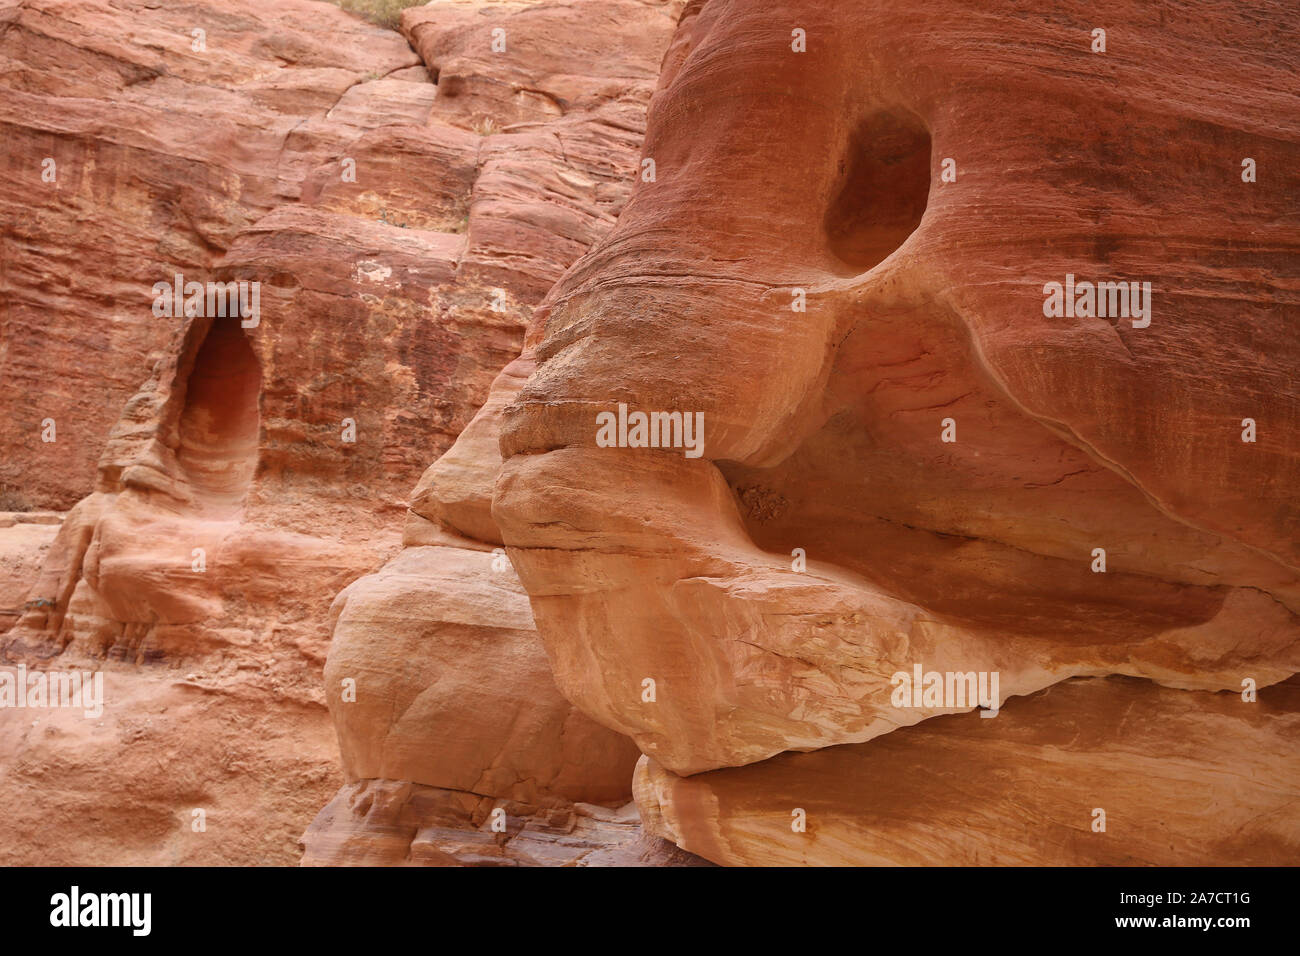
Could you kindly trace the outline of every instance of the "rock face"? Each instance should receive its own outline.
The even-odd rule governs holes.
[[[0,127],[7,145],[0,163],[0,217],[7,225],[0,289],[5,302],[5,350],[0,358],[0,399],[10,412],[0,424],[0,447],[23,451],[0,462],[0,480],[22,491],[29,507],[69,508],[89,491],[110,431],[157,357],[173,352],[177,322],[153,316],[151,286],[178,273],[205,282],[239,233],[276,207],[300,199],[305,178],[368,128],[394,122],[422,125],[436,92],[414,50],[395,32],[375,28],[326,5],[298,0],[262,4],[215,0],[180,7],[128,0],[110,5],[84,0],[0,1],[0,62],[4,63]],[[390,105],[387,114],[355,108],[362,102],[406,104],[402,116]],[[42,421],[53,419],[58,441],[42,442]],[[393,95],[399,77],[408,94]]]
[[[301,829],[338,784],[337,747],[322,708],[286,686],[273,664],[254,665],[246,658],[217,669],[208,659],[189,661],[196,671],[176,671],[159,662],[148,668],[132,668],[64,655],[46,663],[28,663],[29,671],[104,671],[102,714],[88,716],[82,708],[0,709],[0,831],[5,865],[285,865],[297,861]],[[7,674],[16,671],[12,658],[4,663]]]
[[[617,809],[582,802],[546,808],[476,796],[468,791],[426,787],[405,782],[368,780],[344,786],[319,815],[305,836],[303,865],[508,866],[709,866],[708,862],[659,837],[643,832],[637,808],[631,803]],[[495,832],[492,813],[499,813],[504,828]]]
[[[627,739],[592,722],[557,694],[519,583],[491,539],[454,539],[402,550],[408,498],[426,466],[452,445],[520,346],[531,306],[614,220],[633,180],[646,102],[675,19],[672,5],[626,3],[620,14],[640,28],[626,43],[614,42],[618,11],[581,3],[536,16],[529,5],[439,4],[410,13],[405,38],[318,3],[252,4],[222,1],[182,9],[50,2],[0,5],[7,91],[0,114],[10,140],[0,192],[13,231],[6,239],[3,376],[6,406],[3,508],[69,507],[45,525],[26,512],[0,531],[4,666],[107,671],[103,720],[85,725],[81,713],[0,710],[10,743],[0,778],[0,818],[26,835],[5,840],[6,862],[293,862],[298,835],[341,782],[320,684],[334,595],[396,554],[391,577],[359,581],[336,611],[346,633],[338,646],[359,682],[358,715],[402,698],[407,719],[341,729],[345,771],[497,796],[546,814],[581,799],[626,804],[638,751]],[[581,20],[600,21],[608,57],[555,71],[561,37]],[[185,283],[258,283],[236,311],[202,298],[189,310]],[[366,648],[381,596],[413,615],[386,648]],[[35,808],[64,827],[57,861],[44,854]],[[62,790],[72,778],[85,794],[106,794],[108,824]],[[506,53],[491,54],[492,28],[505,25],[513,39]],[[232,723],[245,722],[257,740],[229,743]],[[208,838],[190,827],[192,809],[207,813]],[[104,758],[109,740],[130,749],[131,759]],[[421,751],[452,734],[446,753]]]
[[[1068,680],[1025,699],[1010,701],[996,720],[965,714],[936,718],[865,743],[783,755],[748,766],[679,777],[645,757],[638,768],[636,792],[646,830],[716,862],[732,865],[1195,865],[1213,861],[1244,865],[1294,864],[1300,853],[1300,822],[1293,807],[1300,780],[1294,745],[1300,732],[1300,681],[1292,679],[1266,690],[1256,705],[1244,706],[1236,696],[1171,690],[1128,677]]]
[[[0,669],[103,671],[103,712],[0,707],[0,851],[6,864],[612,865],[1289,863],[1300,849],[1300,387],[1292,197],[1300,190],[1296,12],[1279,2],[1204,13],[1107,1],[1040,14],[1009,4],[725,0],[442,0],[405,11],[397,34],[316,2],[0,0],[0,223],[0,401]]]
[[[369,128],[425,122],[437,91],[406,40],[320,3],[207,2],[188,6],[46,2],[0,3],[0,58],[5,63],[0,119],[8,145],[0,172],[0,214],[5,222],[0,390],[7,413],[0,427],[1,475],[13,507],[69,509],[36,572],[0,592],[0,605],[20,615],[0,638],[6,669],[106,671],[103,718],[88,721],[79,710],[0,710],[6,744],[0,788],[6,863],[291,863],[303,822],[337,784],[336,758],[318,686],[328,594],[375,565],[396,542],[405,490],[426,461],[410,434],[386,449],[379,421],[393,402],[447,423],[446,444],[471,414],[496,368],[453,362],[433,347],[361,346],[395,320],[378,307],[360,323],[366,276],[344,292],[332,278],[374,253],[349,241],[333,250],[346,264],[285,260],[279,270],[247,275],[260,222],[302,202],[309,177],[338,176],[341,155]],[[158,297],[179,276],[185,282],[261,281],[258,310],[238,314],[215,301],[189,312]],[[335,298],[304,327],[303,305],[321,287]],[[339,444],[343,404],[360,423],[357,445]],[[495,339],[503,357],[512,354],[522,326],[519,317]],[[351,360],[341,368],[313,366],[330,356],[327,341]],[[465,389],[458,414],[445,396]],[[475,350],[491,363],[489,343],[475,342]]]
[[[0,631],[6,630],[27,610],[26,595],[37,577],[62,522],[62,515],[57,512],[34,512],[0,512],[0,603]]]
[[[527,598],[504,557],[468,546],[410,546],[378,572],[347,587],[336,603],[335,636],[326,668],[326,680],[348,776],[360,779],[386,778],[528,801],[550,793],[588,800],[615,800],[628,797],[631,768],[639,754],[627,739],[606,730],[573,709],[554,688],[545,654],[533,626]]]
[[[866,757],[934,737],[899,728],[973,708],[975,675],[1001,678],[986,711],[1075,677],[1129,674],[1162,686],[1133,705],[1157,707],[1191,691],[1224,692],[1225,733],[1300,666],[1300,392],[1291,373],[1300,361],[1287,198],[1297,187],[1296,79],[1275,53],[1295,49],[1295,13],[1277,3],[1252,16],[1181,17],[1119,3],[1071,7],[1048,19],[1004,4],[973,18],[946,0],[901,9],[884,3],[756,5],[715,0],[688,8],[650,109],[644,155],[656,174],[640,181],[616,228],[547,295],[534,373],[505,413],[494,513],[566,696],[606,725],[630,734],[650,759],[639,791],[658,831],[717,861],[887,859],[873,837],[764,851],[731,787],[765,786],[766,772],[722,769],[842,744]],[[1237,803],[1232,817],[1278,813],[1254,844],[1260,860],[1293,860],[1295,817],[1264,788],[1240,785],[1207,794]],[[897,695],[914,671],[972,675],[971,694]],[[772,780],[857,765],[838,751],[775,762]],[[1125,709],[1130,699],[1103,683],[1056,717]],[[1294,800],[1297,755],[1264,727],[1252,741],[1285,763],[1283,790]],[[1180,788],[1152,757],[1162,791],[1124,804],[1147,819]],[[939,864],[969,857],[920,839],[895,858]],[[999,719],[958,725],[986,735],[1021,720],[1010,706]],[[1071,851],[1042,844],[1018,859],[1069,861]],[[1153,844],[1131,852],[1152,863],[1189,859]],[[1227,832],[1187,819],[1184,834],[1219,840]],[[1190,753],[1210,775],[1224,751]],[[1199,860],[1229,862],[1220,843]],[[1104,53],[1091,31],[1107,28]]]
[[[308,863],[519,864],[597,862],[597,848],[621,846],[629,834],[603,827],[581,838],[572,836],[574,822],[594,819],[582,804],[623,804],[630,796],[632,772],[639,752],[629,739],[594,722],[559,695],[526,596],[506,556],[490,507],[499,460],[500,413],[532,369],[524,357],[500,373],[484,406],[447,453],[429,468],[414,490],[401,555],[339,594],[324,681],[349,782],[303,836]],[[502,180],[514,183],[511,202],[489,207],[521,224],[520,231],[499,233],[502,248],[523,251],[540,286],[517,291],[525,298],[553,283],[576,254],[604,232],[630,187],[638,156],[640,123],[674,22],[671,6],[599,2],[494,11],[491,23],[522,41],[511,46],[511,79],[530,95],[511,94],[488,72],[482,15],[466,13],[473,28],[433,32],[428,18],[436,6],[404,14],[407,31],[437,74],[450,119],[507,131],[498,137]],[[588,43],[572,64],[555,62],[580,22]],[[564,835],[550,850],[518,838],[521,831]],[[621,41],[629,21],[638,25],[631,46]],[[520,170],[513,160],[521,155],[534,164]],[[505,815],[493,829],[492,810]]]

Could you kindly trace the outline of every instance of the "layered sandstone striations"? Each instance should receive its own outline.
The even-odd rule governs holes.
[[[110,430],[156,358],[172,351],[176,324],[153,316],[151,285],[179,273],[204,282],[239,233],[280,204],[297,202],[310,172],[336,156],[366,128],[394,122],[423,125],[436,90],[406,40],[322,4],[297,0],[263,4],[218,0],[182,6],[129,1],[108,5],[87,0],[4,0],[0,5],[0,127],[7,144],[0,163],[0,218],[7,226],[0,291],[6,303],[0,393],[8,413],[0,425],[0,447],[22,451],[0,461],[0,481],[21,491],[30,507],[69,508],[89,491]],[[58,442],[41,442],[42,421],[55,421]]]
[[[106,670],[104,712],[0,710],[0,831],[7,863],[255,863],[302,862],[400,865],[1292,863],[1300,840],[1295,673],[1300,670],[1300,480],[1296,244],[1288,203],[1300,187],[1294,13],[1280,4],[1205,12],[1108,2],[1042,12],[931,0],[904,9],[880,0],[437,2],[405,12],[400,36],[307,0],[208,0],[196,6],[0,0],[0,119],[10,145],[0,170],[3,221],[0,474],[0,664]],[[260,283],[255,315],[155,314],[154,283],[184,280]],[[896,673],[997,674],[993,699],[897,696]],[[1046,293],[1124,281],[1131,315]],[[703,423],[700,447],[669,430],[650,448],[635,419]]]
[[[1270,51],[1281,34],[1266,22],[1138,19],[1093,55],[1084,18],[1017,21],[1012,10],[970,23],[939,1],[926,14],[951,29],[928,31],[884,4],[792,4],[787,17],[726,0],[711,0],[685,27],[651,109],[645,152],[657,162],[657,181],[639,184],[616,229],[550,293],[538,368],[508,411],[501,446],[507,458],[494,507],[567,694],[669,768],[686,773],[758,760],[779,752],[866,740],[929,714],[891,710],[889,675],[900,669],[1001,670],[1003,696],[1026,694],[1074,674],[1127,673],[1181,688],[1238,689],[1247,676],[1266,686],[1300,668],[1296,425],[1300,394],[1287,374],[1300,358],[1293,294],[1275,270],[1296,245],[1285,219],[1298,131],[1277,128],[1298,88]],[[1147,329],[1120,320],[1045,318],[1043,285],[1070,275],[1152,281],[1155,313]],[[596,414],[621,402],[634,409],[703,412],[704,457],[675,448],[597,448]],[[1037,118],[1086,102],[1071,124],[1045,127]],[[792,53],[786,19],[809,31],[809,52]],[[1273,171],[1258,182],[1242,183],[1242,155]],[[1174,63],[1204,65],[1181,88],[1169,85]],[[642,705],[642,679],[659,681],[658,704]],[[990,49],[1016,68],[989,78]],[[956,156],[956,182],[938,179],[942,158]],[[1242,442],[1245,417],[1259,422],[1257,442]],[[1213,69],[1232,50],[1241,74]],[[793,549],[806,551],[807,571],[792,570]],[[1095,548],[1106,549],[1106,573],[1095,572]]]
[[[1159,686],[1092,683],[1063,710],[1043,705],[1043,742],[1060,735],[1051,722],[1208,706],[1254,760],[1278,763],[1279,788],[1222,779],[1204,794],[1232,820],[1268,815],[1251,849],[1259,862],[1288,860],[1296,842],[1294,728],[1287,718],[1259,724],[1250,711],[1300,668],[1300,395],[1294,375],[1300,357],[1290,199],[1299,184],[1295,13],[1281,4],[1188,17],[1118,2],[1070,6],[1050,18],[1006,3],[971,13],[945,0],[920,4],[794,2],[778,7],[712,0],[688,8],[651,105],[644,152],[657,175],[639,182],[615,229],[548,294],[534,373],[505,413],[494,516],[526,590],[563,694],[606,725],[631,735],[651,761],[642,775],[642,809],[665,820],[654,829],[719,862],[888,860],[866,810],[842,805],[830,814],[859,828],[816,844],[766,849],[727,787],[795,786],[803,772],[845,776],[844,801],[862,801],[875,761],[921,748],[940,731],[903,728],[976,706],[970,698],[896,706],[893,674],[924,671],[1000,674],[1000,703],[1076,678],[1127,675]],[[1200,733],[1176,773],[1163,763],[1164,735],[1143,743],[1151,792],[1115,798],[1154,828],[1162,805],[1181,801],[1181,773],[1218,775],[1231,753]],[[703,414],[703,457],[692,457],[679,437],[600,436],[600,413]],[[1039,711],[1009,703],[998,718],[956,724],[991,745],[1007,732],[1011,773],[1046,772],[1022,723]],[[1187,818],[1175,829],[1201,851],[1136,846],[1133,860],[1229,862],[1224,824]],[[1132,313],[1092,309],[1055,310],[1048,283],[1136,282]],[[995,826],[958,847],[919,838],[891,859],[942,864],[972,857],[1012,832]],[[1037,852],[988,854],[1028,862],[1116,859],[1111,850],[1059,847],[1042,831]],[[922,804],[897,787],[883,797],[919,826]],[[1078,755],[1078,781],[1091,780],[1105,745]],[[1106,52],[1093,52],[1095,27],[1108,29]],[[1042,814],[1060,811],[1058,794],[1043,794]],[[807,757],[774,755],[849,745]]]
[[[518,353],[531,307],[567,266],[613,223],[633,177],[646,101],[673,21],[671,6],[625,4],[640,29],[624,57],[605,10],[607,58],[551,75],[560,39],[588,3],[535,18],[527,5],[436,4],[414,13],[405,38],[320,3],[215,2],[182,8],[41,2],[2,6],[6,94],[0,110],[9,140],[0,194],[7,215],[4,343],[6,508],[72,505],[61,525],[19,517],[0,531],[5,666],[107,670],[104,713],[0,711],[7,732],[0,784],[7,862],[292,862],[301,831],[339,785],[336,747],[319,685],[335,594],[400,550],[410,490],[482,405],[494,376]],[[490,571],[491,541],[402,551],[397,566],[448,592],[431,604],[398,603],[412,620],[359,676],[358,713],[454,674],[400,723],[390,753],[358,757],[344,731],[345,769],[532,801],[548,813],[558,800],[628,801],[636,748],[578,713],[557,694],[518,582]],[[156,313],[154,283],[259,282],[257,314]],[[357,632],[372,585],[362,583],[342,616]],[[515,41],[499,56],[480,55],[502,23]],[[439,758],[418,751],[440,733],[453,743],[434,774]],[[55,852],[41,835],[46,824],[61,829]],[[42,158],[54,157],[55,179],[42,182]],[[41,442],[45,418],[56,421],[56,441]],[[192,829],[192,810],[206,811],[207,831]],[[492,692],[459,698],[491,677]],[[521,114],[544,90],[545,110]],[[379,720],[363,739],[384,740]]]
[[[1244,706],[1236,695],[1173,690],[1135,679],[1110,677],[1069,680],[1024,699],[1011,700],[996,719],[984,720],[972,713],[941,717],[859,744],[786,754],[753,764],[680,778],[646,757],[638,767],[636,793],[646,830],[708,859],[729,865],[961,865],[965,866],[1198,865],[1211,861],[1241,865],[1293,864],[1300,856],[1300,825],[1294,808],[1300,777],[1295,751],[1300,734],[1300,681],[1292,679],[1265,690],[1256,705]]]
[[[423,462],[417,449],[394,455],[363,429],[351,468],[374,490],[360,499],[344,481],[346,455],[324,453],[321,474],[290,473],[276,452],[308,435],[340,434],[332,405],[382,405],[417,393],[364,383],[374,369],[313,370],[301,342],[323,333],[302,328],[283,306],[300,287],[319,284],[303,269],[262,276],[259,324],[156,308],[155,283],[226,279],[224,257],[260,219],[300,199],[312,170],[333,165],[363,130],[396,122],[423,125],[437,90],[406,40],[322,4],[291,1],[274,5],[216,2],[185,6],[64,2],[6,3],[0,9],[5,151],[0,191],[4,222],[3,312],[4,480],[22,507],[71,507],[36,574],[0,600],[21,615],[3,639],[4,663],[48,670],[107,670],[103,716],[88,720],[78,709],[4,710],[6,753],[0,774],[7,863],[290,862],[302,821],[335,784],[334,753],[318,690],[324,596],[382,559],[401,517],[403,488]],[[372,83],[385,76],[405,85],[400,108],[331,115],[344,100],[382,102]],[[430,371],[442,359],[392,355],[428,388],[473,384]],[[207,813],[208,830],[194,829],[193,810]]]
[[[630,797],[632,770],[640,753],[627,737],[598,725],[559,694],[524,591],[505,553],[489,508],[500,461],[497,449],[501,410],[517,391],[532,366],[522,357],[499,375],[484,406],[447,453],[428,469],[415,488],[401,554],[339,595],[333,609],[334,629],[324,680],[349,782],[304,836],[306,863],[565,864],[630,861],[623,844],[637,835],[626,818],[619,828],[605,818]],[[611,225],[636,173],[644,111],[674,23],[674,5],[591,2],[495,11],[491,20],[469,10],[463,30],[429,31],[430,7],[406,13],[405,28],[437,74],[449,119],[504,131],[484,158],[531,156],[537,174],[534,186],[507,163],[486,166],[480,180],[515,184],[509,200],[489,208],[514,211],[519,229],[491,233],[514,259],[528,262],[539,293],[558,279],[566,265]],[[502,84],[485,36],[489,24],[506,31],[509,87]],[[680,861],[674,856],[652,839],[646,849],[652,860]],[[494,274],[501,264],[485,257],[472,268]],[[567,41],[581,25],[585,40],[576,48]]]

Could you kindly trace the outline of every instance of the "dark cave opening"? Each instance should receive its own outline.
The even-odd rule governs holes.
[[[824,219],[830,250],[856,272],[866,272],[892,254],[918,226],[926,209],[931,179],[931,136],[921,120],[905,110],[874,112],[851,133],[842,184]]]
[[[238,316],[215,318],[196,357],[188,382],[179,424],[178,461],[200,508],[225,512],[238,510],[249,488],[256,467],[260,425],[259,399],[261,386],[261,367],[240,325]]]

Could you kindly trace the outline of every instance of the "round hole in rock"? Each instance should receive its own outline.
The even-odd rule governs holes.
[[[239,509],[250,485],[256,467],[260,423],[259,402],[262,371],[237,317],[215,318],[199,350],[187,384],[184,408],[180,416],[178,460],[194,494],[196,505],[204,510],[228,513]]]
[[[842,164],[841,185],[825,217],[827,240],[833,253],[856,272],[865,272],[892,254],[919,225],[927,204],[931,173],[931,138],[921,119],[902,109],[876,112],[860,123],[850,136],[848,153]]]

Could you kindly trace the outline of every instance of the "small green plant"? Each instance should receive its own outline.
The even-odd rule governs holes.
[[[346,11],[356,14],[373,23],[394,30],[399,30],[401,11],[409,7],[423,5],[424,0],[333,0],[336,4]]]

